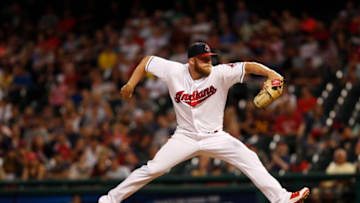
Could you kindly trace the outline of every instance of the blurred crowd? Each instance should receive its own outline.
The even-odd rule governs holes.
[[[194,41],[206,41],[220,56],[213,59],[214,64],[238,61],[258,61],[285,75],[288,87],[281,98],[265,110],[256,109],[252,103],[252,98],[260,90],[264,77],[248,77],[245,84],[236,85],[230,90],[228,104],[225,112],[224,129],[257,153],[267,169],[276,173],[320,171],[330,174],[339,173],[354,173],[360,170],[360,126],[357,122],[352,126],[340,121],[329,124],[321,102],[318,102],[319,88],[333,78],[336,72],[341,70],[343,74],[339,82],[356,85],[360,76],[360,11],[358,6],[350,1],[329,21],[314,18],[307,13],[297,16],[286,10],[279,12],[270,12],[265,16],[256,15],[243,1],[216,1],[197,7],[198,1],[177,1],[172,9],[150,11],[138,4],[133,4],[126,19],[118,15],[120,2],[109,2],[108,19],[94,26],[96,16],[90,14],[80,15],[70,8],[59,13],[54,7],[48,6],[38,13],[39,18],[29,18],[31,11],[20,3],[13,3],[1,9],[0,16],[4,22],[0,25],[0,179],[10,180],[19,179],[69,178],[74,179],[99,178],[124,178],[152,157],[174,131],[176,126],[175,116],[166,86],[149,73],[137,88],[134,97],[129,101],[122,100],[118,91],[126,82],[139,61],[146,55],[155,55],[183,63],[187,62],[186,47]],[[241,172],[222,161],[205,157],[197,157],[176,166],[170,174],[213,175]]]

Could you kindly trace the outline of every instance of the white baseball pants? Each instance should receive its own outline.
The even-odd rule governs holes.
[[[242,142],[223,131],[212,134],[197,134],[187,135],[180,133],[175,133],[157,153],[154,158],[145,165],[135,170],[120,184],[108,193],[108,198],[114,203],[119,203],[148,183],[155,178],[162,175],[174,166],[179,163],[198,155],[203,154],[223,160],[236,167],[249,177],[254,184],[260,189],[270,202],[275,203],[287,203],[290,197],[291,193],[287,192],[279,183],[276,179],[271,176],[260,161],[256,153],[247,148]]]

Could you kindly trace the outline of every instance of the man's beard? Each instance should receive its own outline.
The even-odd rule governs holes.
[[[195,59],[194,70],[197,72],[202,76],[205,77],[209,75],[211,71],[211,65],[209,64],[205,66],[204,65],[202,69],[200,66],[199,66],[197,61]]]

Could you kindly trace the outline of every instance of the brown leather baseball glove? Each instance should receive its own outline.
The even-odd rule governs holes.
[[[262,89],[256,96],[253,101],[254,101],[255,106],[256,106],[259,108],[265,108],[269,105],[281,95],[283,91],[284,80],[282,79],[271,79],[273,80],[268,79],[268,80],[264,82],[264,85]]]

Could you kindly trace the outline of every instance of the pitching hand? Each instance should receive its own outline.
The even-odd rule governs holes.
[[[121,94],[124,99],[130,99],[132,96],[134,89],[134,87],[129,84],[127,84],[123,86],[120,91]]]

